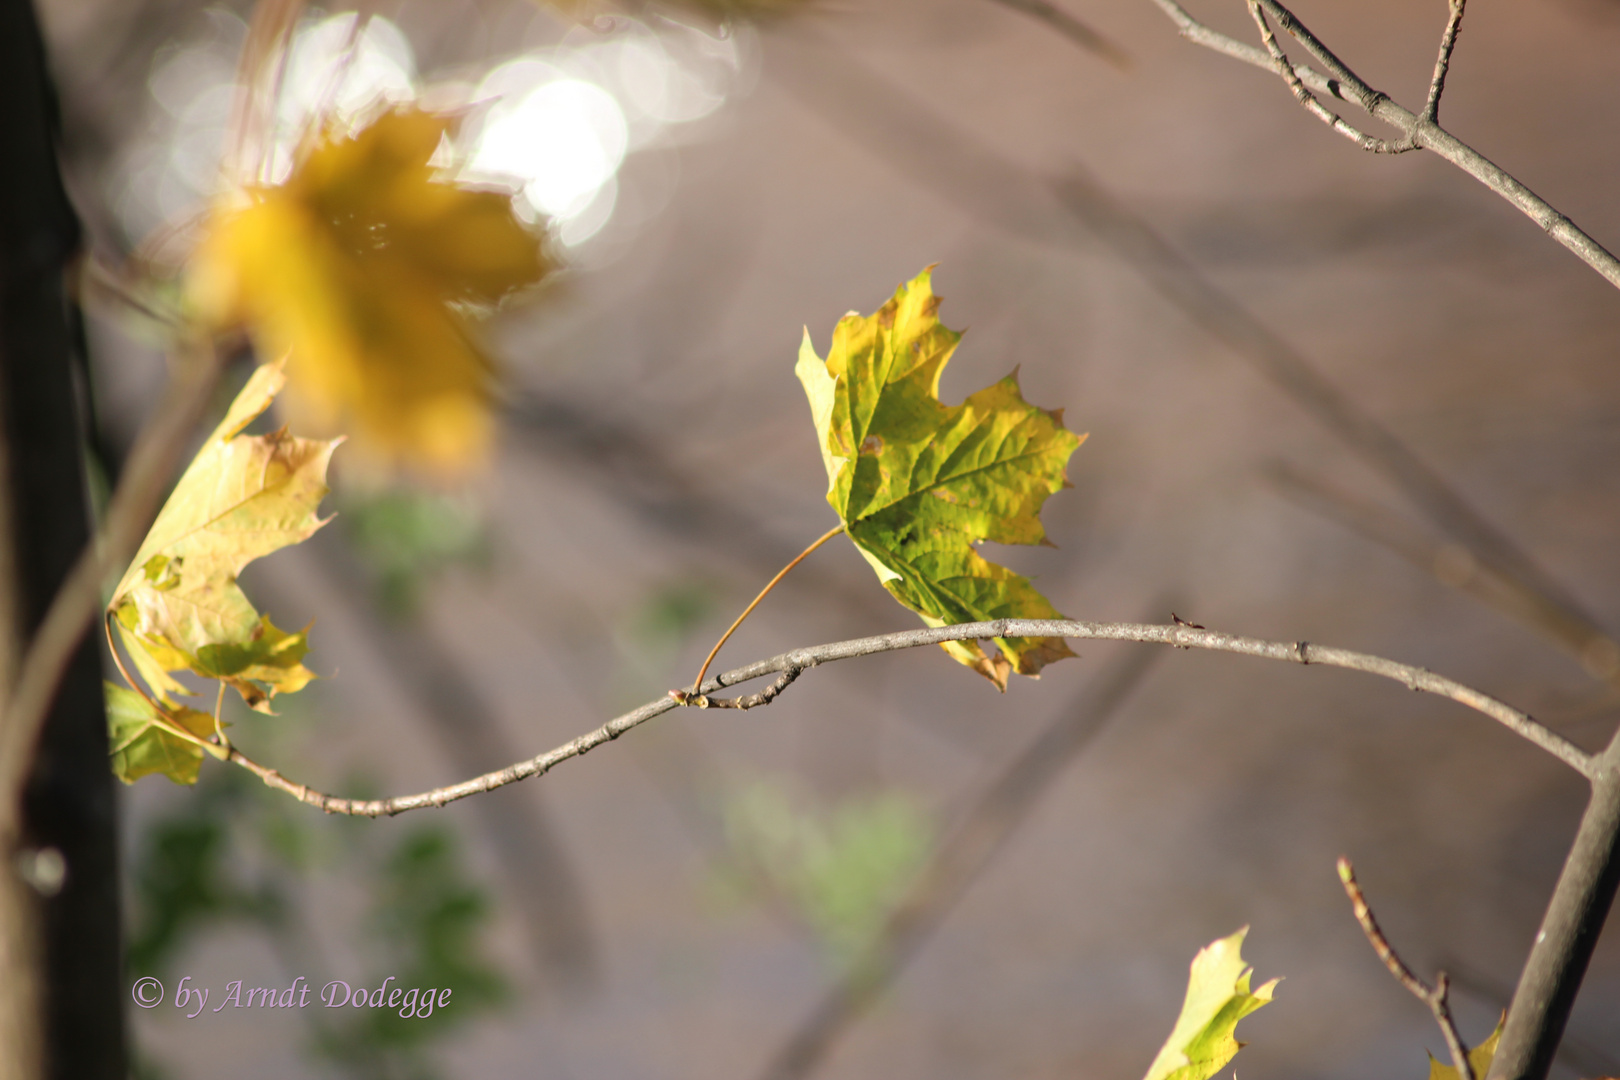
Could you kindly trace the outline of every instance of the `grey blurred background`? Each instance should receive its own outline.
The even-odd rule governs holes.
[[[339,456],[329,529],[250,571],[248,593],[284,627],[313,621],[311,666],[327,678],[272,720],[239,717],[236,741],[295,779],[342,794],[415,792],[536,754],[688,680],[716,636],[774,571],[834,522],[794,361],[804,327],[821,351],[844,311],[869,312],[931,262],[945,325],[968,330],[942,388],[951,403],[1018,367],[1026,397],[1090,434],[1043,517],[1057,548],[997,551],[1073,618],[1196,622],[1234,632],[1347,646],[1427,666],[1523,706],[1586,747],[1602,746],[1620,713],[1615,693],[1541,631],[1460,591],[1481,573],[1379,469],[1193,317],[1092,228],[1101,206],[1133,215],[1425,461],[1604,626],[1620,630],[1620,381],[1613,368],[1620,295],[1505,203],[1433,155],[1368,156],[1306,116],[1275,77],[1186,44],[1150,2],[1060,1],[1131,58],[1125,71],[1027,14],[988,0],[826,0],[754,27],[650,10],[582,29],[520,0],[378,4],[366,60],[380,88],[466,101],[501,64],[542,62],[514,94],[564,78],[595,85],[619,111],[579,137],[596,170],[534,184],[531,206],[559,217],[568,271],[491,330],[503,367],[503,436],[494,470],[456,490],[346,487]],[[341,822],[206,771],[198,792],[149,778],[125,793],[132,936],[173,983],[361,982],[411,962],[459,986],[465,1012],[430,1036],[322,1031],[309,1015],[232,1010],[188,1020],[167,1006],[133,1017],[145,1071],[175,1077],[411,1076],[747,1080],[760,1075],[919,866],[1009,762],[1052,725],[1089,708],[1136,646],[1094,645],[1003,695],[930,649],[816,670],[766,711],[673,713],[536,782],[397,821]],[[1478,715],[1365,676],[1178,651],[1141,670],[1096,737],[1037,794],[1032,810],[880,1003],[846,1033],[816,1075],[939,1079],[1136,1077],[1174,1023],[1193,952],[1246,923],[1257,977],[1285,976],[1274,1004],[1244,1023],[1243,1077],[1421,1077],[1442,1043],[1426,1011],[1384,973],[1352,919],[1332,866],[1349,854],[1392,940],[1421,974],[1452,970],[1463,1036],[1482,1040],[1505,1004],[1583,805],[1575,775]],[[151,229],[207,198],[245,6],[181,0],[45,0],[71,187],[101,257],[119,260]],[[1620,7],[1607,0],[1475,1],[1463,30],[1441,120],[1603,241],[1619,239]],[[841,541],[799,568],[725,649],[722,668],[802,645],[915,626]],[[1410,106],[1422,101],[1445,4],[1311,0],[1296,12],[1368,81]],[[160,393],[164,363],[130,319],[93,310],[88,335],[107,469]],[[1594,961],[1557,1076],[1613,1075],[1620,1060],[1620,954],[1611,929]],[[1242,5],[1210,0],[1195,13],[1250,41]]]

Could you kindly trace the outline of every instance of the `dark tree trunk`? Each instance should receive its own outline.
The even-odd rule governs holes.
[[[56,109],[40,33],[30,0],[0,0],[0,254],[0,457],[9,555],[4,607],[12,642],[27,642],[89,536],[73,359],[72,311],[65,289],[65,269],[79,247],[79,226],[62,188],[56,161]],[[34,897],[13,929],[32,921],[39,934],[31,949],[8,953],[33,957],[44,1075],[65,1080],[123,1080],[124,1059],[114,798],[96,645],[87,636],[66,674],[40,739],[23,803],[21,849],[2,870],[15,886],[18,861],[33,868]],[[22,647],[13,647],[8,661],[15,664]],[[58,884],[53,866],[66,867]]]

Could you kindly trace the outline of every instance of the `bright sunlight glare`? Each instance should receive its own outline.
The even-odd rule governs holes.
[[[481,133],[467,170],[469,176],[509,177],[522,183],[521,195],[537,213],[563,221],[581,213],[594,201],[598,191],[615,176],[628,146],[628,130],[625,117],[613,95],[593,83],[573,78],[559,78],[542,84],[518,96],[509,96],[496,106]],[[544,65],[528,64],[536,72],[547,70]]]
[[[737,34],[717,36],[663,19],[655,29],[634,20],[620,19],[612,33],[570,31],[555,45],[526,52],[493,68],[475,85],[420,78],[413,48],[397,23],[378,15],[363,21],[352,11],[306,20],[295,33],[279,88],[273,135],[261,181],[281,182],[291,170],[297,147],[316,123],[330,122],[342,130],[386,104],[423,99],[440,107],[467,108],[459,144],[463,179],[508,187],[524,217],[550,220],[562,245],[574,248],[601,232],[628,199],[633,205],[620,232],[633,229],[668,198],[650,190],[645,176],[626,187],[620,168],[631,153],[678,145],[678,130],[715,113],[737,89],[744,64]],[[247,29],[236,15],[211,8],[205,15],[210,32],[158,55],[148,81],[150,136],[120,164],[116,202],[121,220],[132,237],[184,216],[222,189],[221,154],[233,109],[235,57]],[[668,165],[649,174],[673,175]]]

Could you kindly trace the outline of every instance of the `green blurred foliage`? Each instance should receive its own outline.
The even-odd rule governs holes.
[[[258,822],[248,820],[243,812],[252,778],[223,768],[206,770],[195,791],[177,810],[148,824],[138,841],[130,870],[133,917],[128,931],[125,962],[131,976],[153,975],[166,979],[183,949],[202,932],[233,923],[243,923],[276,933],[284,923],[287,901],[277,878],[250,874],[245,868],[244,851],[238,846]],[[278,845],[293,843],[283,835]]]
[[[609,629],[617,663],[608,701],[608,708],[630,708],[682,681],[681,660],[686,657],[694,635],[713,622],[717,610],[716,597],[725,593],[713,580],[698,576],[673,578],[651,587],[641,599],[618,617]]]
[[[713,583],[695,579],[681,579],[664,584],[654,590],[633,615],[631,634],[640,645],[667,648],[678,647],[703,622],[712,616],[716,608]]]
[[[466,881],[451,830],[428,825],[407,833],[380,864],[367,930],[379,962],[374,965],[366,987],[378,988],[389,974],[395,976],[394,987],[452,989],[450,1000],[424,1017],[402,1018],[396,1009],[375,1008],[347,1011],[339,1024],[327,1026],[318,1034],[315,1045],[321,1056],[343,1066],[351,1075],[369,1080],[426,1080],[438,1074],[421,1052],[430,1043],[509,999],[508,982],[482,949],[480,939],[493,909],[485,892]]]
[[[894,791],[847,797],[826,810],[813,809],[781,782],[759,779],[741,787],[725,800],[722,819],[731,861],[721,869],[718,885],[731,896],[784,899],[815,935],[827,956],[836,966],[848,963],[877,934],[932,849],[933,828],[929,817],[915,799]]]
[[[335,501],[342,527],[358,553],[375,573],[376,602],[388,617],[413,618],[421,609],[425,587],[432,575],[456,565],[487,570],[493,556],[488,526],[478,505],[471,498],[413,489],[389,489],[343,495]]]
[[[301,1010],[313,1055],[358,1080],[426,1080],[437,1075],[429,1052],[447,1033],[490,1012],[505,999],[507,980],[481,941],[494,909],[488,892],[467,873],[454,831],[436,823],[410,828],[389,844],[378,822],[316,815],[236,769],[205,768],[197,789],[172,812],[150,822],[136,839],[129,875],[133,891],[126,963],[132,977],[151,974],[167,980],[188,947],[207,935],[227,929],[267,934],[278,954],[306,966],[322,957],[299,910],[300,885],[306,877],[329,870],[361,884],[371,897],[365,921],[346,935],[363,941],[371,987],[390,974],[401,987],[451,988],[452,1000],[426,1018],[405,1020],[389,1009],[344,1010],[335,1024],[325,1009]],[[173,1076],[176,1072],[137,1049],[134,1074],[142,1080]],[[343,973],[298,970],[317,984]],[[357,778],[351,791],[370,787]]]

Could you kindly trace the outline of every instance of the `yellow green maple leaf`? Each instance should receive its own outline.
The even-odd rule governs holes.
[[[383,463],[413,462],[443,471],[464,468],[485,456],[491,439],[490,362],[474,337],[474,320],[516,291],[537,283],[552,269],[541,238],[515,218],[509,194],[461,186],[443,177],[434,159],[455,124],[451,118],[403,107],[387,112],[350,137],[329,132],[306,147],[284,184],[238,191],[213,210],[187,271],[188,294],[202,320],[217,331],[246,326],[262,358],[288,357],[289,407],[302,430],[350,434],[362,455]]]
[[[162,706],[132,690],[107,683],[104,688],[108,715],[111,764],[114,774],[127,784],[152,773],[164,774],[176,783],[191,784],[196,782],[204,751],[199,742],[185,738],[175,732],[175,726],[188,731],[199,740],[205,740],[214,733],[215,720],[210,714],[179,706]]]
[[[1475,1080],[1484,1080],[1490,1068],[1505,1024],[1506,1016],[1504,1012],[1495,1029],[1487,1039],[1468,1052],[1468,1058]],[[1443,1063],[1430,1054],[1430,1080],[1460,1080],[1460,1074],[1453,1064]]]
[[[846,315],[836,326],[826,361],[817,357],[807,331],[795,370],[807,393],[829,481],[827,498],[856,546],[891,594],[933,626],[1005,618],[1064,618],[1026,578],[979,555],[973,545],[985,540],[1008,544],[1047,543],[1039,515],[1044,499],[1067,485],[1064,467],[1084,437],[1064,429],[1060,411],[1043,410],[1022,400],[1015,373],[951,407],[939,399],[939,378],[962,335],[939,324],[930,268],[905,285],[874,316]],[[945,651],[1004,689],[1011,671],[1034,677],[1049,662],[1074,655],[1060,638],[995,638],[1000,654],[992,657],[976,641],[945,643]]]
[[[1234,1039],[1236,1022],[1271,1001],[1278,979],[1273,979],[1251,992],[1250,985],[1252,970],[1241,958],[1241,946],[1248,930],[1246,926],[1226,938],[1220,939],[1203,948],[1192,961],[1187,992],[1182,1009],[1171,1034],[1146,1072],[1144,1080],[1206,1080],[1226,1065],[1244,1044]]]
[[[315,676],[301,662],[308,648],[306,631],[287,634],[255,610],[236,580],[250,561],[308,538],[324,523],[315,512],[327,489],[324,475],[337,442],[292,437],[285,428],[258,437],[240,434],[269,405],[286,380],[282,360],[258,367],[182,476],[113,593],[108,607],[139,673],[162,704],[170,694],[187,692],[169,673],[184,670],[226,682],[257,710],[268,711],[268,698],[300,689]]]

